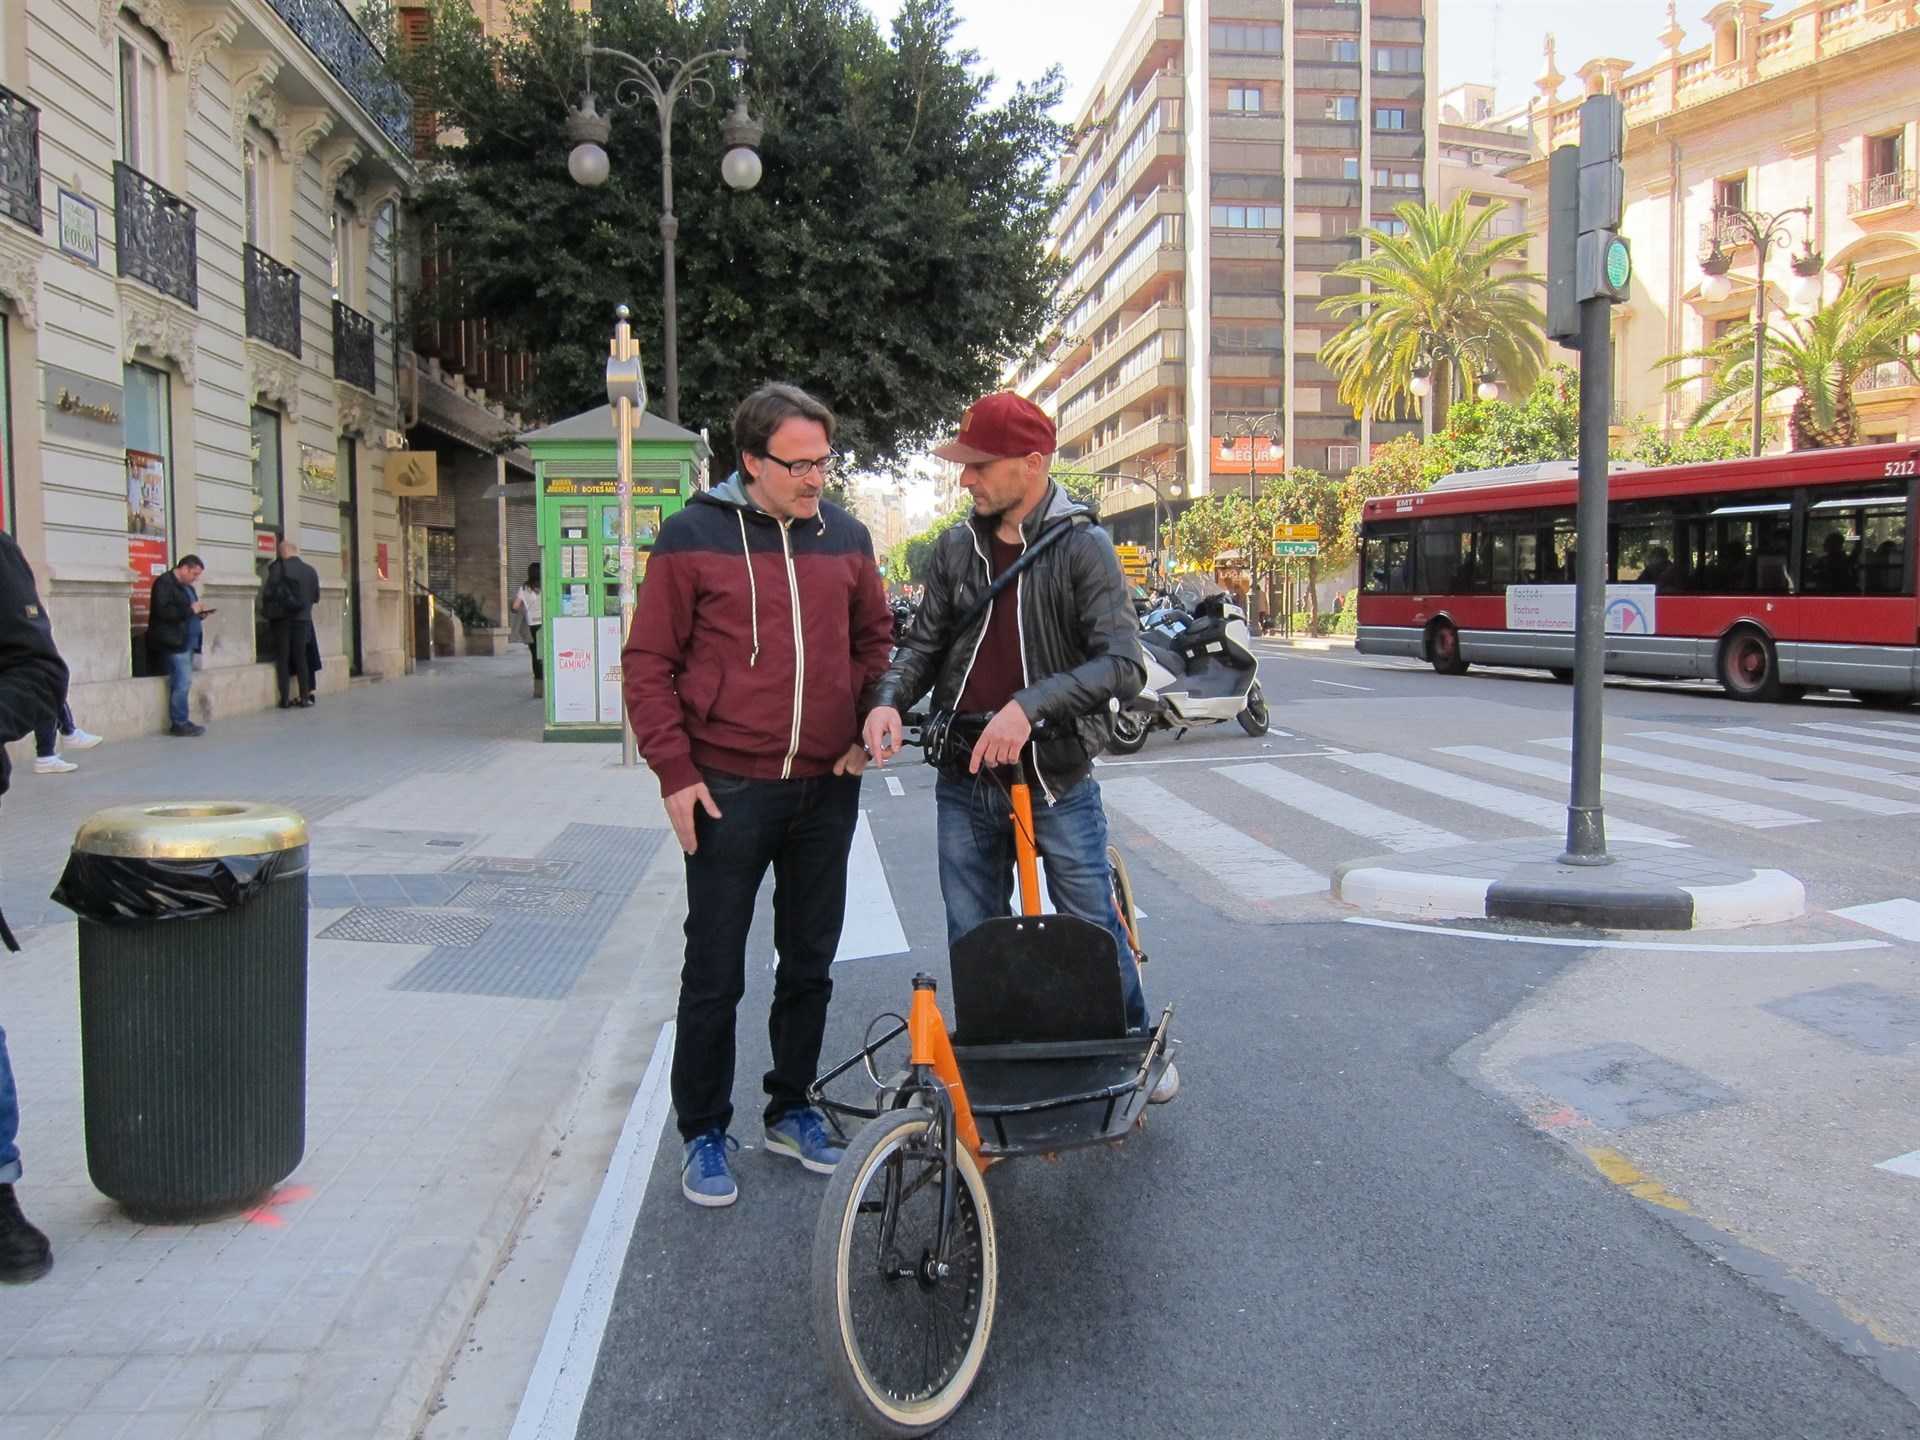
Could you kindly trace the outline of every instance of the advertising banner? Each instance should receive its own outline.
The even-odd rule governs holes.
[[[128,529],[129,536],[158,536],[164,542],[167,532],[165,467],[162,456],[129,449],[125,454],[127,483]]]
[[[617,615],[598,618],[598,671],[599,679],[598,712],[601,723],[619,725],[622,721],[622,645],[621,616]]]
[[[1506,627],[1511,630],[1571,633],[1575,630],[1575,585],[1512,585],[1506,590]],[[1653,585],[1613,584],[1607,586],[1605,631],[1609,634],[1649,635],[1656,634],[1656,591]]]
[[[131,623],[134,629],[144,629],[150,618],[151,585],[156,578],[168,570],[167,542],[164,538],[131,536],[128,541],[131,578]]]
[[[554,644],[551,682],[555,723],[595,723],[597,718],[595,621],[591,618],[563,617],[552,620]]]

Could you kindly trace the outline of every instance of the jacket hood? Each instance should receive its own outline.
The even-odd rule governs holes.
[[[737,469],[722,483],[692,496],[689,503],[713,503],[754,514],[766,515],[752,498]]]

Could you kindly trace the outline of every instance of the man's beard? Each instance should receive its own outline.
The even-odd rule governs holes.
[[[994,508],[990,508],[977,496],[974,503],[974,514],[976,518],[987,519],[999,519],[1011,511],[1018,502],[1017,499],[997,503]]]

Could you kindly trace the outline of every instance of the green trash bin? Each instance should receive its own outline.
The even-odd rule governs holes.
[[[99,812],[82,825],[55,898],[79,913],[78,956],[86,1156],[92,1184],[137,1218],[179,1222],[255,1204],[297,1167],[304,1153],[307,988],[308,828],[303,816],[279,807],[229,801],[136,805]]]

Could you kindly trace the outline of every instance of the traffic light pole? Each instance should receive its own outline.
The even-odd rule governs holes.
[[[1610,864],[1606,846],[1602,782],[1603,716],[1608,504],[1607,491],[1609,424],[1611,405],[1611,303],[1602,297],[1580,303],[1581,368],[1577,526],[1575,679],[1572,743],[1572,790],[1568,809],[1567,848],[1561,862],[1580,865]]]

